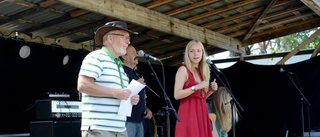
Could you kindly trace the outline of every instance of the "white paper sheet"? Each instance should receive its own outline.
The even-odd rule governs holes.
[[[121,100],[119,109],[118,114],[119,115],[128,116],[130,117],[131,115],[133,103],[132,105],[131,101],[131,97],[134,95],[138,94],[146,85],[142,84],[139,82],[133,79],[132,79],[128,86],[126,87],[131,90],[131,94],[127,100]]]

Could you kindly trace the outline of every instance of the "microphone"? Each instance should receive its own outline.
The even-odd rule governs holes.
[[[158,59],[157,58],[152,56],[152,55],[146,53],[142,50],[139,50],[138,53],[139,58],[140,57],[144,57],[148,59],[150,58],[154,60],[155,61],[160,60]]]
[[[216,72],[221,73],[221,72],[216,66],[214,63],[212,63],[210,59],[206,59],[206,63],[210,65],[212,68],[213,66],[213,68]]]
[[[280,68],[280,73],[284,73],[293,74],[292,72],[284,70],[283,68]]]

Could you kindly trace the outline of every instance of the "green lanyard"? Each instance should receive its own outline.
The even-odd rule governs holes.
[[[106,52],[109,57],[113,60],[114,60],[115,64],[117,65],[120,79],[121,87],[124,88],[123,79],[121,74],[120,67],[123,67],[123,62],[119,59],[121,58],[116,58],[109,50],[108,48],[104,47],[102,47],[102,50]]]

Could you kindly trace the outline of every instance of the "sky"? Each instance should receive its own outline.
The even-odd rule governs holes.
[[[274,65],[282,59],[282,57],[276,57],[274,58],[261,59],[251,60],[246,60],[244,61],[249,62],[253,64],[262,65]],[[284,64],[289,65],[287,64],[292,64],[306,60],[311,58],[311,54],[305,54],[303,55],[298,55],[294,56],[287,60]],[[216,60],[225,59],[229,58],[229,51],[224,51],[226,52],[223,52],[213,55],[212,60]],[[222,68],[226,68],[231,66],[237,62],[227,62],[225,63],[215,63],[216,66],[221,69]],[[320,55],[319,53],[318,56]]]

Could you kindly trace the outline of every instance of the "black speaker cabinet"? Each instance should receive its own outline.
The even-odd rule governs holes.
[[[51,120],[53,121],[31,121],[30,124],[30,137],[81,137],[81,133],[80,128],[81,123],[80,120],[61,121],[57,121]]]

